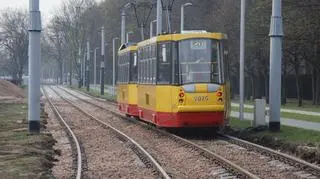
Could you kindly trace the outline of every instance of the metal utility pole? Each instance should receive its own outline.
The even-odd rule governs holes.
[[[100,94],[103,95],[104,95],[104,78],[105,62],[105,41],[104,26],[102,26],[101,35],[101,56],[100,69],[101,67],[100,74]]]
[[[239,116],[240,120],[244,120],[244,82],[244,67],[245,49],[245,7],[246,3],[245,0],[241,0],[241,19],[240,30],[241,28],[240,37],[240,111]]]
[[[194,5],[191,3],[186,3],[182,5],[181,8],[181,24],[180,24],[181,26],[180,31],[181,29],[181,34],[184,30],[184,7],[190,6]]]
[[[145,40],[144,32],[144,28],[143,23],[140,28],[141,38],[142,41]]]
[[[162,4],[161,0],[157,0],[157,34],[155,35],[158,35],[162,33],[162,12],[163,14]]]
[[[77,6],[76,7],[76,11],[77,15],[76,26],[77,31],[75,32],[77,32],[76,35],[77,39],[78,51],[78,67],[80,66],[81,69],[81,48],[79,38],[79,28],[80,12],[80,5],[79,5]],[[80,74],[78,74],[78,88],[81,88],[81,81],[82,75],[82,71],[80,68]]]
[[[39,9],[39,0],[29,0],[30,17],[29,42],[29,74],[28,97],[28,115],[29,129],[29,133],[40,133],[40,73],[41,51],[41,47],[40,40],[42,27],[41,26],[41,15]]]
[[[89,72],[90,56],[90,43],[88,39],[87,42],[87,52],[86,67],[86,83],[87,91],[90,91],[90,77]]]
[[[121,17],[121,44],[124,44],[126,41],[126,9],[129,8],[131,4],[129,3],[128,3],[122,8]]]
[[[94,88],[96,88],[96,83],[97,85],[96,80],[96,68],[97,64],[96,66],[97,56],[97,50],[100,48],[98,47],[94,49]]]
[[[150,22],[150,38],[154,37],[153,36],[153,23],[158,21],[156,20],[154,20]]]
[[[84,51],[83,55],[82,68],[82,73],[83,71],[82,76],[82,80],[83,78],[82,83],[83,83],[82,86],[86,86],[86,79],[85,81],[86,77],[85,67],[86,59],[86,54]]]
[[[118,37],[114,37],[113,40],[113,78],[112,82],[113,90],[113,94],[115,94],[115,80],[116,82],[115,75],[116,70],[115,72],[116,57],[116,43],[115,41],[119,39]]]
[[[126,43],[129,43],[130,38],[129,37],[130,34],[134,34],[132,33],[134,32],[130,31],[126,33]]]
[[[280,131],[280,119],[281,97],[281,78],[282,72],[281,74],[282,62],[282,37],[284,36],[283,32],[282,11],[282,0],[273,0],[273,4],[270,31],[270,74],[269,101],[270,111],[269,130],[275,132]]]

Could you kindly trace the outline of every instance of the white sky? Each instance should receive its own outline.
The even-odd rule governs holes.
[[[40,5],[40,9],[42,16],[44,26],[45,25],[47,21],[48,21],[55,10],[56,9],[57,9],[63,0],[39,0]],[[29,9],[29,0],[0,0],[0,10],[2,10],[5,8],[11,7],[16,8],[23,8],[27,10]]]

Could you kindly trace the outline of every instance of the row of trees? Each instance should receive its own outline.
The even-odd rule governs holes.
[[[120,13],[123,6],[131,0],[105,0],[99,3],[88,0],[67,0],[56,12],[49,24],[45,29],[43,39],[43,61],[47,63],[48,68],[52,67],[53,62],[57,68],[55,72],[57,78],[62,79],[62,72],[70,73],[70,78],[78,78],[81,70],[79,60],[85,57],[86,43],[88,39],[93,49],[100,46],[100,34],[101,26],[105,26],[105,35],[107,44],[106,63],[106,83],[111,84],[112,72],[112,38],[120,35]],[[301,107],[303,99],[312,100],[314,104],[320,104],[320,47],[319,32],[320,0],[283,0],[284,39],[283,70],[283,83],[283,104],[287,98],[297,98]],[[254,98],[268,97],[269,83],[269,32],[272,1],[268,0],[247,0],[246,27],[246,46],[245,67],[246,83],[245,88],[247,99]],[[239,51],[240,21],[240,0],[188,0],[195,5],[185,9],[185,29],[198,29],[226,33],[229,38],[229,58],[231,65],[230,69],[233,95],[235,99],[239,91]],[[148,18],[148,10],[151,6],[141,6],[136,7],[137,16],[134,12],[134,8],[127,9],[127,31],[134,31],[131,40],[137,42],[141,40],[140,30],[137,24],[137,17],[140,23],[145,20],[149,24],[150,20],[154,20],[156,13],[155,8],[152,9],[150,17]],[[172,13],[170,17],[172,32],[180,32],[180,6],[187,2],[178,0],[164,0],[165,3],[173,2]],[[15,52],[0,57],[12,60],[22,58],[23,50],[19,54]],[[152,0],[134,0],[139,4],[152,3]],[[1,19],[1,27],[7,21],[3,12]],[[146,25],[145,36],[149,36],[149,27]],[[22,35],[16,27],[17,34]],[[16,44],[23,45],[17,40]],[[2,54],[5,46],[2,45]],[[15,47],[12,49],[25,49]],[[9,52],[10,48],[5,48]]]
[[[26,66],[28,57],[28,23],[29,25],[27,11],[16,9],[6,9],[1,12],[0,21],[0,75],[11,76],[14,81],[19,84],[22,82],[22,76],[25,71]]]

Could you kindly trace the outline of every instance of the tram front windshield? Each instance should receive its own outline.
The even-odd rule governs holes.
[[[180,81],[182,84],[199,83],[220,83],[221,81],[219,78],[220,74],[219,65],[220,65],[219,60],[219,45],[218,41],[213,40],[209,39],[192,39],[179,42],[179,61]]]

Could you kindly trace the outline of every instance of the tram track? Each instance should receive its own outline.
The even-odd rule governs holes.
[[[297,158],[274,150],[269,148],[268,148],[249,142],[227,135],[220,133],[220,138],[224,141],[237,146],[241,151],[241,148],[246,149],[248,153],[256,153],[266,157],[268,157],[264,159],[269,160],[269,164],[275,168],[280,166],[284,167],[283,170],[289,170],[287,177],[308,178],[320,178],[320,167]],[[204,150],[209,150],[208,145],[213,144],[209,142],[206,144],[200,144],[201,142],[194,141],[190,143],[198,143]],[[190,140],[182,138],[188,142],[190,142]],[[90,96],[84,93],[87,97],[91,97]],[[101,109],[105,109],[103,107],[99,106]],[[290,172],[293,172],[293,175],[290,175]],[[94,103],[90,102],[91,104],[95,105]],[[166,132],[161,130],[160,130],[160,132]],[[116,105],[113,102],[112,105]],[[266,172],[272,172],[271,170]],[[109,108],[105,110],[110,110]],[[158,131],[158,129],[154,129]],[[182,139],[178,139],[179,141]],[[273,177],[277,177],[276,175]],[[255,171],[258,172],[260,171]]]
[[[235,137],[228,135],[224,134],[220,134],[221,136],[225,138],[231,143],[240,146],[249,150],[252,151],[256,152],[282,162],[291,166],[294,166],[298,168],[302,171],[306,171],[306,172],[311,174],[318,178],[320,178],[320,167],[314,164],[312,164],[297,158],[284,153],[279,152],[266,147],[255,144]]]
[[[73,165],[76,166],[73,170],[74,170],[74,175],[76,179],[81,179],[82,177],[83,166],[86,161],[85,157],[82,156],[84,156],[84,152],[82,147],[81,147],[79,142],[75,134],[71,128],[64,119],[60,113],[58,109],[53,103],[49,97],[46,91],[42,87],[42,90],[45,96],[47,101],[49,104],[51,109],[55,115],[59,122],[62,127],[63,125],[63,127],[67,134],[68,138],[69,141],[73,149],[74,155],[73,159],[74,157]],[[84,159],[84,163],[83,161]]]
[[[164,136],[167,138],[169,138],[177,144],[186,148],[190,149],[194,152],[199,153],[201,157],[207,158],[208,160],[212,161],[214,165],[217,165],[229,172],[224,172],[219,176],[222,178],[226,177],[226,178],[230,177],[231,173],[234,177],[241,178],[258,178],[258,177],[244,169],[220,156],[214,152],[206,149],[190,141],[162,130],[156,129],[142,122],[137,121],[131,118],[129,121],[133,122],[139,126],[141,126],[145,129],[150,130],[154,133],[155,129],[158,135]],[[124,121],[128,121],[128,118],[122,114],[118,112],[114,103],[113,103],[107,107],[104,106],[96,103],[90,100],[88,100],[88,98],[92,99],[96,99],[96,98],[83,94],[86,97],[80,97],[80,95],[76,95],[75,92],[72,91],[64,88],[60,88],[60,89],[84,102],[84,103],[93,105],[101,110],[108,111],[112,113],[116,116],[120,118],[125,119]],[[99,102],[101,102],[100,99]]]
[[[91,114],[83,110],[77,105],[73,102],[65,97],[64,97],[55,90],[51,88],[49,88],[53,91],[62,99],[79,111],[87,117],[96,122],[101,126],[106,129],[111,131],[114,135],[117,138],[128,147],[131,151],[135,153],[136,155],[141,161],[145,166],[147,169],[151,169],[155,176],[159,176],[158,177],[167,179],[171,178],[166,172],[150,154],[139,144],[131,138],[119,130],[115,128],[109,124],[95,117]]]

